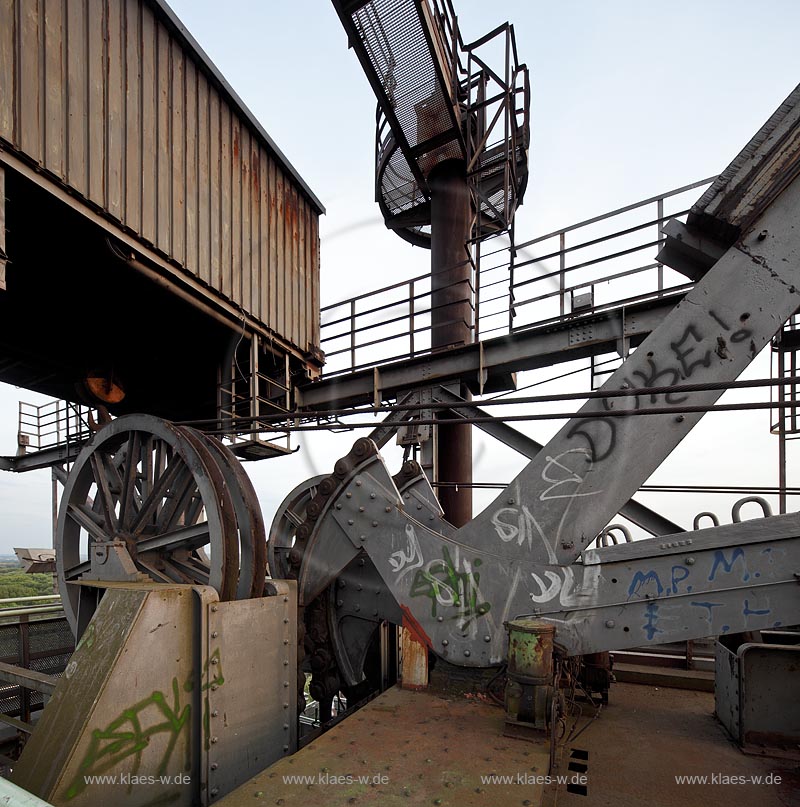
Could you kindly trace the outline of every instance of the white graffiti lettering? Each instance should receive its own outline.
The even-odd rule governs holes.
[[[500,539],[506,543],[516,540],[517,545],[521,546],[527,543],[529,549],[533,548],[534,535],[537,535],[544,545],[551,563],[558,563],[552,547],[546,538],[540,526],[528,508],[523,505],[521,509],[516,507],[505,507],[495,512],[492,517],[492,523]]]
[[[581,493],[577,490],[583,483],[585,478],[565,464],[564,458],[571,454],[577,454],[584,458],[583,461],[591,463],[591,450],[584,448],[568,449],[555,457],[546,456],[547,463],[541,473],[541,480],[551,484],[539,496],[540,501],[555,499],[569,499],[597,495],[600,491]],[[574,485],[573,489],[567,488],[567,492],[552,493],[557,489],[561,488],[565,485]],[[553,477],[554,472],[558,475]]]
[[[406,547],[391,554],[389,560],[393,572],[398,575],[398,580],[402,579],[410,572],[421,567],[424,562],[418,540],[413,525],[408,522],[405,527]]]

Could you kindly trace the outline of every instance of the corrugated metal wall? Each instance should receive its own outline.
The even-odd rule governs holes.
[[[195,55],[185,50],[157,9],[142,0],[0,0],[0,137],[74,191],[300,349],[318,345],[319,271],[318,207],[305,195],[284,165],[229,100]]]

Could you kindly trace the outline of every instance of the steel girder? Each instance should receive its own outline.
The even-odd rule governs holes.
[[[717,389],[590,400],[482,514],[459,530],[444,521],[438,508],[425,496],[401,495],[374,448],[336,481],[336,491],[309,530],[298,584],[301,602],[315,598],[333,576],[359,556],[369,558],[404,612],[438,655],[470,667],[497,664],[504,656],[502,622],[531,612],[557,622],[557,641],[570,655],[757,629],[800,621],[800,516],[794,514],[668,536],[600,550],[586,550],[590,542],[703,416],[684,408],[711,406],[800,305],[800,245],[794,227],[800,203],[800,182],[794,182],[777,198],[603,386],[613,390],[704,383]],[[648,407],[660,410],[658,414],[636,415]]]
[[[485,511],[458,532],[459,543],[480,548],[491,534],[500,539],[506,525],[529,520],[533,534],[532,542],[509,542],[505,548],[509,556],[545,564],[567,565],[574,560],[699,421],[703,412],[682,413],[681,405],[710,406],[724,393],[724,383],[735,380],[800,304],[800,242],[794,228],[800,201],[800,182],[793,183],[736,244],[731,247],[601,388],[608,391],[691,383],[719,383],[721,388],[688,394],[680,393],[589,400]],[[674,410],[674,414],[625,416],[648,407]]]

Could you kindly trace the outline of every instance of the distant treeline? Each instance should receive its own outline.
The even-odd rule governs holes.
[[[53,594],[53,576],[49,574],[27,574],[18,563],[1,561],[0,566],[0,599],[45,595]],[[8,607],[8,603],[3,606]]]

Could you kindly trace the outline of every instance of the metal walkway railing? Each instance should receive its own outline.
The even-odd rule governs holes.
[[[19,403],[18,439],[19,453],[23,454],[30,450],[39,451],[58,446],[81,443],[88,439],[92,433],[90,416],[92,411],[90,407],[61,400],[54,400],[41,405],[37,405],[24,402]]]
[[[75,648],[74,638],[63,612],[58,595],[42,597],[18,597],[0,601],[0,664],[26,669],[35,674],[57,677],[62,674]],[[10,724],[24,732],[29,732],[32,714],[42,709],[45,703],[45,697],[39,689],[7,681],[0,681],[0,723]]]
[[[713,180],[705,179],[554,231],[512,247],[508,240],[501,246],[502,236],[477,247],[470,302],[474,313],[472,327],[475,339],[498,336],[630,303],[657,298],[692,287],[686,278],[654,260],[664,240],[659,229],[671,218],[683,218],[701,190]],[[431,352],[431,275],[424,274],[322,307],[321,312],[321,345],[326,355],[326,377],[416,356]]]

